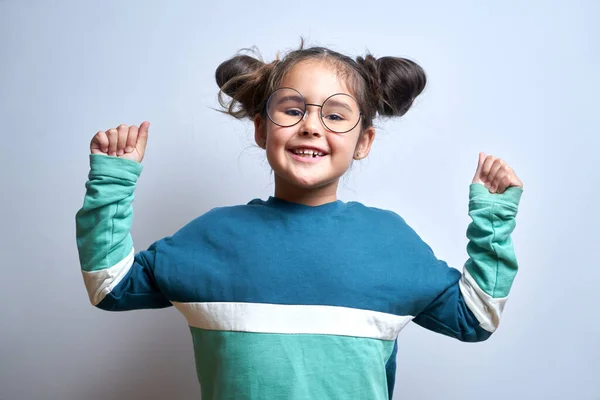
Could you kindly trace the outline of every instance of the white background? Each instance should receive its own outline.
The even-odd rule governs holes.
[[[395,399],[600,399],[600,309],[596,290],[600,282],[598,219],[599,178],[600,3],[596,1],[459,1],[303,2],[206,1],[32,1],[0,0],[0,253],[0,400],[63,399],[199,399],[190,334],[184,318],[174,309],[109,314],[91,307],[87,299],[76,253],[74,217],[82,202],[88,169],[88,143],[96,131],[151,120],[149,145],[136,195],[133,234],[136,248],[141,249],[215,206],[238,204],[273,193],[272,177],[263,152],[252,143],[252,125],[215,112],[217,89],[213,76],[217,66],[241,48],[256,45],[268,62],[280,51],[296,48],[301,38],[357,57],[370,50],[376,56],[404,56],[419,62],[428,73],[428,86],[411,111],[401,120],[377,121],[378,136],[368,159],[355,164],[340,187],[339,198],[393,210],[402,215],[443,260],[460,269],[465,260],[468,188],[481,150],[505,159],[526,184],[514,238],[520,268],[499,329],[488,342],[467,345],[411,324],[400,336]]]

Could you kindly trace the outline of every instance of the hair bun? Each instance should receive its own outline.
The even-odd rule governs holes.
[[[269,73],[273,66],[253,57],[242,54],[225,61],[218,66],[215,72],[215,76],[216,82],[220,89],[219,96],[219,102],[226,109],[228,113],[237,118],[253,117],[257,113],[261,106],[260,101],[264,94]],[[223,99],[223,93],[232,98],[232,100]]]
[[[217,85],[221,89],[228,95],[233,98],[235,98],[236,89],[237,89],[245,83],[245,79],[235,79],[244,76],[250,76],[262,67],[264,63],[256,58],[246,55],[238,55],[220,64],[216,70],[215,75]]]
[[[382,57],[378,59],[369,54],[364,58],[361,57],[357,58],[357,63],[362,66],[368,78],[369,86],[377,98],[377,111],[380,116],[402,116],[409,110],[415,99],[423,90],[426,84],[426,75],[423,69],[419,65],[412,61],[404,58],[392,57]]]

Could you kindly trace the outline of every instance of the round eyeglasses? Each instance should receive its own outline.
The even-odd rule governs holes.
[[[324,126],[331,131],[338,133],[345,133],[350,131],[357,126],[362,116],[357,102],[352,96],[342,93],[335,94],[327,98],[322,105],[306,103],[305,99],[297,90],[290,88],[281,88],[274,91],[268,99],[266,106],[267,115],[272,122],[277,125],[283,127],[290,127],[295,125],[305,118],[307,114],[307,106],[315,106],[320,108],[319,116]]]

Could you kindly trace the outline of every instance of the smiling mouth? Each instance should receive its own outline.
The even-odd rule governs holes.
[[[298,156],[308,158],[316,158],[324,156],[328,154],[322,152],[310,149],[292,149],[294,150],[290,150],[290,152]]]

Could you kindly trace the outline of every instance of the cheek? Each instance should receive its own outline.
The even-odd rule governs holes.
[[[355,152],[357,146],[358,140],[358,134],[350,134],[352,135],[334,137],[330,142],[335,151],[348,157],[348,158],[352,158]]]
[[[295,133],[291,128],[285,128],[274,126],[267,129],[267,139],[266,137],[267,150],[280,150],[287,145],[287,143]]]

